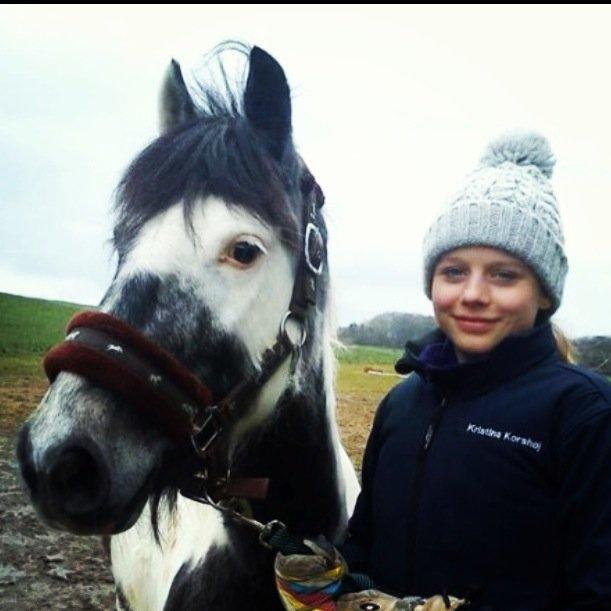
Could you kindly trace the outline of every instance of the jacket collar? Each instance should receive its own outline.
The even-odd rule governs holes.
[[[460,364],[457,361],[453,345],[447,336],[439,329],[425,336],[419,341],[407,343],[403,357],[396,363],[395,368],[398,373],[405,374],[415,371],[427,380],[439,387],[443,393],[454,395],[468,395],[477,394],[491,389],[508,380],[516,377],[544,360],[558,358],[556,346],[551,324],[547,322],[522,333],[509,336],[490,352],[478,360]]]

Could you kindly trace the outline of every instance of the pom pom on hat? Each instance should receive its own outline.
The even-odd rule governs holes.
[[[480,161],[481,165],[494,167],[506,162],[510,162],[520,166],[536,166],[547,178],[551,178],[555,162],[555,158],[548,141],[545,137],[536,132],[530,131],[514,131],[502,135],[490,143]]]

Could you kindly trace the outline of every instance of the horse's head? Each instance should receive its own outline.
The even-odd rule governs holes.
[[[264,351],[273,345],[292,298],[295,276],[304,241],[303,208],[315,184],[292,144],[290,92],[283,70],[271,56],[256,47],[246,52],[248,69],[245,86],[238,96],[201,88],[202,99],[195,103],[184,83],[178,63],[172,62],[163,87],[161,101],[162,134],[133,161],[118,188],[114,243],[118,256],[117,270],[99,308],[125,323],[168,352],[208,387],[214,397],[223,397],[242,380],[257,373]],[[40,405],[21,431],[18,453],[22,474],[36,507],[49,524],[82,534],[121,532],[134,524],[148,498],[176,484],[177,473],[194,468],[195,456],[188,444],[175,443],[155,417],[131,405],[122,396],[73,373],[61,372],[49,388]],[[271,414],[278,399],[296,379],[288,359],[270,378],[231,433],[231,446]],[[326,274],[317,285],[317,305],[304,322],[309,337],[299,366],[303,370],[320,355],[321,311],[325,303]]]

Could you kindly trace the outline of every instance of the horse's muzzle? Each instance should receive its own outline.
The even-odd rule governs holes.
[[[52,526],[68,530],[77,534],[96,534],[108,530],[113,522],[109,508],[110,484],[110,472],[102,454],[95,444],[85,438],[78,438],[65,441],[48,449],[39,464],[34,463],[28,423],[20,432],[17,453],[23,480],[33,502],[43,518]]]

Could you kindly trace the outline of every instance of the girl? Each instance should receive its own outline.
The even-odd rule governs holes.
[[[395,369],[409,376],[386,395],[377,412],[363,461],[362,490],[349,526],[349,537],[342,549],[351,570],[368,573],[381,590],[403,596],[410,594],[430,596],[444,592],[471,599],[471,608],[501,611],[560,609],[611,610],[611,388],[606,379],[564,361],[556,346],[549,318],[560,305],[567,266],[558,207],[549,181],[555,160],[546,140],[536,133],[505,136],[491,143],[477,170],[430,227],[424,242],[425,293],[432,299],[438,330],[418,344],[409,343]]]

